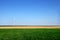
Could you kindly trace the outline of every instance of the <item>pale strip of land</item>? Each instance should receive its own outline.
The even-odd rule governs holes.
[[[24,26],[20,27],[22,26],[18,27],[20,26],[14,26],[16,27],[12,26],[14,27],[7,26],[9,27],[4,26],[6,27],[0,27],[0,29],[30,29],[41,28],[45,28],[49,29],[52,28],[50,29],[55,28],[60,28],[60,26],[50,26],[52,27],[48,26]]]

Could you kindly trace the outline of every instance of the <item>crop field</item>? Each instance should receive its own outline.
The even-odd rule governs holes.
[[[0,40],[60,40],[60,28],[54,28],[50,29],[44,28],[38,28],[40,29],[36,28],[34,29],[0,29]]]
[[[32,29],[39,28],[37,29],[42,28],[46,28],[51,29],[56,28],[60,28],[60,26],[0,26],[0,29]]]
[[[0,26],[0,40],[60,40],[60,26]]]

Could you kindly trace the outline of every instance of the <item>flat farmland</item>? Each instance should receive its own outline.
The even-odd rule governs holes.
[[[20,29],[20,28],[24,29],[28,29],[31,28],[29,29],[34,28],[60,28],[60,26],[0,26],[0,29]]]
[[[38,29],[37,28],[35,29],[0,29],[0,40],[60,40],[60,29],[45,29],[47,28],[41,29],[42,28]]]
[[[0,40],[60,40],[60,26],[0,26]]]

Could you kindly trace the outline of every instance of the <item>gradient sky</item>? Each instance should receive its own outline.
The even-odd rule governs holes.
[[[60,18],[59,13],[60,15],[60,0],[0,0],[0,25],[60,25],[59,16]]]

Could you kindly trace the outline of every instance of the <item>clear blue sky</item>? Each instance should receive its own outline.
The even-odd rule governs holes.
[[[60,0],[0,0],[0,25],[58,25],[60,22],[59,23],[59,18],[60,16],[58,16],[60,12],[59,13],[60,9]]]

